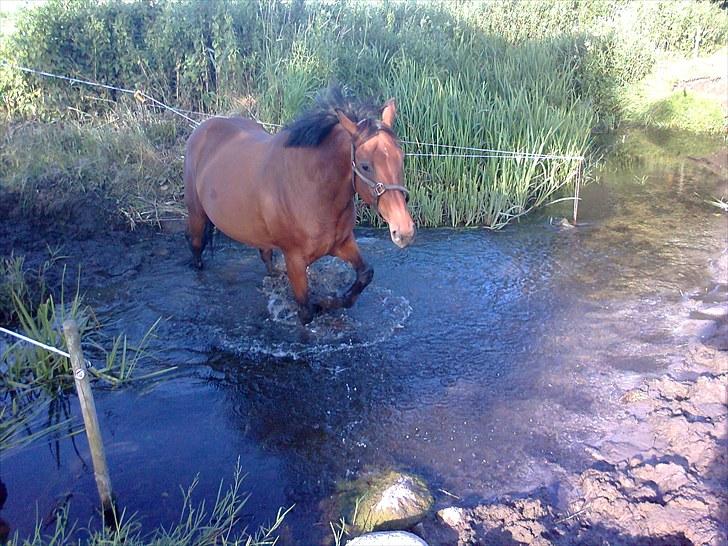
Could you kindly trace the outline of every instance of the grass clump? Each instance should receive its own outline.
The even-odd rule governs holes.
[[[156,376],[168,370],[157,371],[143,376],[134,373],[141,359],[148,355],[148,346],[158,321],[146,333],[137,345],[132,345],[123,333],[109,340],[104,335],[91,307],[84,303],[77,283],[71,297],[67,295],[65,267],[61,274],[58,298],[48,286],[46,278],[62,258],[56,253],[36,270],[27,268],[23,257],[12,257],[0,259],[0,313],[9,320],[3,324],[28,337],[49,346],[65,351],[65,342],[62,332],[62,323],[70,317],[76,321],[85,344],[85,355],[104,362],[103,367],[89,367],[91,375],[106,385],[115,387],[131,381]],[[69,435],[73,433],[68,397],[73,387],[73,376],[69,359],[59,354],[23,341],[15,341],[0,345],[0,451],[7,451],[24,446],[45,435],[58,432],[63,427]],[[2,340],[11,339],[1,332]]]
[[[400,59],[394,78],[388,85],[392,95],[412,97],[400,107],[400,134],[406,142],[405,150],[414,154],[406,160],[408,186],[412,192],[413,211],[419,225],[480,225],[497,228],[547,202],[554,193],[574,180],[580,163],[576,160],[546,159],[517,156],[518,152],[547,154],[555,150],[566,156],[584,156],[588,153],[590,129],[595,121],[593,111],[575,96],[572,77],[578,69],[564,44],[563,49],[501,45],[488,53],[493,59],[502,58],[500,62],[487,62],[482,67],[477,60],[465,61],[470,43],[457,52],[463,56],[462,72],[448,75],[430,64],[423,69],[428,78],[420,78],[423,68],[404,58]],[[486,142],[494,150],[510,150],[515,156],[505,157],[459,149],[463,142]],[[535,65],[551,67],[554,74],[567,74],[565,78],[550,80],[528,76]],[[443,144],[452,148],[431,148],[419,142]],[[462,159],[457,154],[480,154],[486,157]],[[443,119],[449,120],[444,127],[439,121]]]
[[[197,483],[196,479],[183,493],[183,501],[177,523],[169,527],[161,527],[150,532],[145,532],[137,515],[127,515],[124,511],[114,514],[115,521],[109,522],[95,530],[80,530],[68,520],[67,507],[61,509],[56,515],[55,527],[49,532],[45,532],[42,524],[38,523],[33,536],[23,539],[15,535],[10,538],[7,546],[58,546],[82,541],[89,546],[173,546],[273,546],[278,542],[277,534],[286,516],[293,507],[279,510],[272,524],[260,528],[254,533],[248,533],[241,524],[242,511],[249,498],[242,490],[244,475],[238,463],[235,470],[233,481],[226,489],[222,481],[214,504],[208,507],[204,501],[197,503],[192,499]]]
[[[18,300],[25,302],[25,306],[33,313],[38,305],[45,300],[48,290],[46,279],[46,274],[53,266],[57,258],[56,254],[51,252],[51,257],[47,260],[36,270],[32,270],[26,267],[24,256],[12,256],[0,259],[0,321],[3,325],[17,322],[19,318],[16,302]]]

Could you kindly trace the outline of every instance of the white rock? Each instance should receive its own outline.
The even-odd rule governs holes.
[[[461,508],[455,507],[448,507],[437,512],[437,516],[447,525],[452,528],[456,528],[460,525],[465,524],[465,510]]]
[[[346,543],[346,546],[428,546],[426,542],[414,534],[402,531],[389,531],[385,532],[378,532],[370,533],[357,537]]]

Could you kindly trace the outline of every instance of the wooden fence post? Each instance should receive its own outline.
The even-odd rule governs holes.
[[[85,362],[82,351],[78,326],[75,320],[67,319],[63,324],[63,329],[66,340],[74,375],[75,383],[82,413],[87,437],[91,452],[94,475],[104,514],[109,513],[113,507],[112,492],[110,479],[92,391]]]
[[[583,175],[583,158],[578,163],[576,176],[575,181],[574,193],[573,212],[573,224],[576,225],[577,223],[580,188],[581,183],[581,179]]]

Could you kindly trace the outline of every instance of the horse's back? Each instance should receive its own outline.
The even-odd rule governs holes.
[[[234,118],[212,118],[204,122],[194,130],[187,143],[185,162],[185,198],[190,212],[197,210],[204,213],[217,227],[234,239],[254,245],[260,239],[267,239],[263,221],[267,181],[263,175],[265,168],[262,161],[269,153],[273,136],[266,132],[259,124],[251,120],[238,117]],[[241,216],[245,217],[245,221],[241,221]]]
[[[215,117],[207,120],[199,125],[190,136],[186,145],[185,168],[192,168],[196,171],[200,164],[210,160],[228,143],[236,139],[245,138],[251,138],[255,140],[265,140],[271,137],[256,121],[239,117],[224,118],[220,117]]]

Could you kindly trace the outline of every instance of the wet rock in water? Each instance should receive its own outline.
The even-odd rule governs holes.
[[[630,404],[648,401],[650,398],[648,394],[645,390],[641,389],[631,389],[623,394],[620,399],[620,402],[624,404]]]
[[[347,542],[347,546],[428,546],[426,542],[414,534],[402,531],[386,531],[384,532],[376,532],[363,535]]]
[[[450,527],[456,529],[463,526],[466,520],[466,512],[464,509],[456,507],[448,507],[437,512],[437,517]]]
[[[406,529],[412,527],[424,518],[432,507],[434,500],[425,482],[417,476],[392,471],[379,474],[368,475],[350,484],[347,488],[347,509],[354,528],[367,532],[372,531]]]
[[[473,509],[473,518],[479,522],[480,532],[487,536],[489,533],[506,531],[515,543],[537,546],[547,546],[551,542],[545,538],[548,528],[553,526],[554,516],[551,508],[539,499],[520,499],[512,501],[506,501],[500,504],[478,506]]]
[[[462,546],[474,544],[526,544],[534,546],[548,546],[552,544],[547,537],[556,526],[556,520],[553,508],[548,502],[539,498],[525,499],[503,499],[492,504],[485,504],[472,508],[461,508],[453,507],[440,510],[437,514],[436,526],[430,525],[425,536],[433,546]],[[444,529],[450,530],[449,535],[443,533]]]

